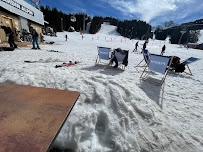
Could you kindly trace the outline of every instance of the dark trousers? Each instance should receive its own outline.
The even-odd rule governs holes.
[[[33,38],[33,42],[32,45],[33,43],[33,48],[35,48],[35,42],[36,44],[38,49],[40,49],[38,42],[38,38]]]
[[[13,35],[9,35],[8,42],[10,46],[10,47],[17,48],[17,45],[15,44]]]

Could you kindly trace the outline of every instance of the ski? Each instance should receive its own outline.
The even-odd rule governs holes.
[[[23,62],[30,63],[37,63],[39,61],[25,61]]]
[[[82,62],[77,61],[71,62],[73,61],[69,61],[69,63],[65,63],[58,65],[55,66],[55,68],[61,67],[74,65]]]

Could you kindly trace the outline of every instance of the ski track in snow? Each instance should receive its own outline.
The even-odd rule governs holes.
[[[184,74],[169,73],[163,86],[159,87],[153,85],[147,82],[142,82],[139,78],[143,69],[138,68],[134,68],[143,58],[141,54],[136,54],[132,53],[136,40],[131,41],[121,38],[115,31],[115,27],[107,25],[103,25],[99,33],[95,35],[85,34],[83,41],[78,33],[68,33],[69,40],[65,42],[65,33],[58,33],[58,37],[46,37],[46,41],[55,41],[54,45],[41,45],[41,50],[30,50],[29,47],[25,48],[21,48],[12,52],[1,52],[0,63],[0,82],[28,85],[42,87],[76,91],[80,92],[80,96],[78,100],[56,140],[55,145],[60,148],[78,151],[97,152],[101,151],[104,152],[172,152],[176,151],[179,152],[199,152],[203,151],[203,127],[202,111],[203,107],[202,91],[203,93],[202,59],[190,65],[194,76],[188,76]],[[108,68],[105,64],[95,65],[97,54],[96,46],[104,46],[114,48],[120,48],[129,50],[129,64],[125,71]],[[203,54],[201,50],[186,49],[178,46],[166,43],[166,55],[175,55],[185,59],[191,56],[203,58]],[[150,53],[159,53],[165,41],[150,40],[147,47]],[[62,64],[57,60],[67,62],[70,60],[75,61],[81,61],[81,63],[70,67],[54,68],[55,64]],[[24,60],[39,61],[45,62],[31,63],[25,63]],[[140,41],[140,49],[145,41]],[[50,52],[46,50],[54,50],[62,52]]]

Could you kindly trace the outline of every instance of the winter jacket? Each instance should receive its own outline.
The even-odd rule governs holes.
[[[5,32],[6,36],[13,35],[14,34],[10,27],[2,26],[1,27]]]
[[[38,39],[38,35],[39,36],[37,32],[35,31],[37,30],[32,29],[31,34],[33,39]]]

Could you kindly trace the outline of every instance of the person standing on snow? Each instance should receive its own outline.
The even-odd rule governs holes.
[[[135,45],[135,50],[134,48],[133,52],[137,52],[138,42],[140,41],[137,41]]]
[[[10,46],[10,47],[15,48],[17,48],[17,46],[14,41],[14,34],[10,27],[8,27],[0,25],[0,28],[3,29],[6,35],[7,37],[8,35],[8,42]]]
[[[163,45],[161,53],[160,55],[162,56],[165,52],[166,47],[164,43],[164,47]]]
[[[38,42],[38,36],[39,36],[35,29],[31,26],[30,28],[30,32],[32,36],[33,40],[32,45],[33,43],[33,48],[31,49],[36,49],[35,46],[35,42],[37,46],[37,49],[40,49]]]
[[[143,50],[147,49],[146,48],[146,40],[143,45]]]
[[[68,35],[67,37],[67,33],[65,36],[67,42]]]
[[[143,48],[141,52],[142,54],[143,50],[147,49],[146,48],[146,45],[147,41],[145,41],[143,45]]]

